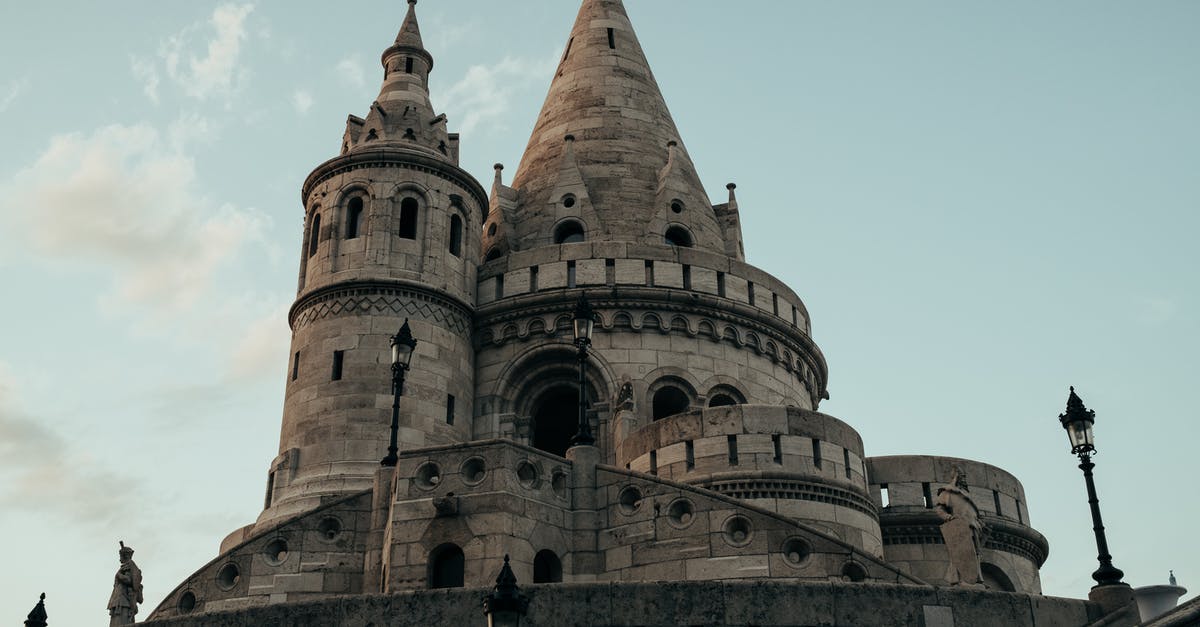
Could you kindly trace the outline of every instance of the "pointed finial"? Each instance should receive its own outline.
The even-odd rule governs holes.
[[[726,187],[729,193],[729,203],[732,204],[736,202],[736,196],[735,192],[737,185],[731,182],[732,183],[728,183]]]
[[[40,596],[39,601],[28,615],[24,623],[25,627],[47,627],[47,620],[48,616],[44,604],[46,595],[43,591]]]
[[[1173,570],[1169,570],[1169,584],[1172,586],[1177,586],[1177,581],[1175,576],[1174,575]]]

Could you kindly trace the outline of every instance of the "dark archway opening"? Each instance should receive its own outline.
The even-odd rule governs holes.
[[[999,567],[989,563],[981,563],[981,571],[983,582],[988,589],[1008,592],[1016,592],[1015,587],[1010,578]]]
[[[720,407],[737,405],[738,401],[728,394],[718,393],[709,400],[709,407]]]
[[[674,386],[664,386],[653,395],[653,419],[657,420],[687,411],[690,401],[686,393]]]
[[[560,560],[554,552],[547,549],[538,552],[535,557],[534,562],[534,572],[533,583],[558,583],[562,582],[562,568]]]
[[[432,589],[449,588],[459,588],[464,586],[464,580],[465,558],[462,549],[453,544],[445,544],[434,549],[430,556],[429,585]]]
[[[533,447],[560,456],[564,456],[572,438],[577,432],[579,404],[578,389],[573,386],[559,386],[545,392],[535,405],[533,417]]]

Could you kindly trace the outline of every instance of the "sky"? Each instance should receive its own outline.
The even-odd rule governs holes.
[[[714,202],[725,202],[725,183],[736,181],[748,261],[784,280],[804,299],[829,366],[831,399],[820,406],[859,430],[869,455],[920,453],[966,457],[1001,466],[1024,482],[1032,524],[1051,542],[1042,577],[1046,594],[1083,598],[1097,563],[1083,481],[1057,419],[1072,384],[1097,415],[1096,479],[1115,563],[1133,586],[1163,584],[1172,568],[1182,585],[1200,590],[1197,479],[1189,437],[1200,435],[1193,392],[1200,348],[1200,176],[1200,2],[932,1],[627,0],[627,8],[687,147]],[[220,539],[261,512],[268,463],[277,451],[289,338],[285,315],[294,295],[303,215],[299,187],[312,168],[338,153],[347,114],[365,115],[382,78],[378,57],[394,38],[407,5],[399,0],[329,2],[45,2],[8,3],[0,11],[0,418],[0,525],[11,566],[0,573],[0,607],[18,622],[45,591],[52,625],[91,624],[104,620],[120,539],[133,546],[147,585],[143,619],[176,584],[216,555]],[[426,0],[417,7],[425,43],[435,58],[433,102],[462,136],[463,167],[487,184],[496,161],[515,171],[578,7],[575,0]]]

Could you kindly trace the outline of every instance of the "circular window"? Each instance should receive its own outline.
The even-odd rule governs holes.
[[[196,608],[196,595],[191,591],[185,591],[179,598],[177,606],[179,612],[183,614],[191,613]]]
[[[750,520],[742,516],[735,515],[729,518],[723,525],[723,536],[728,543],[734,546],[743,546],[748,545],[752,537],[752,528]]]
[[[567,477],[566,473],[560,470],[557,470],[553,473],[551,482],[552,488],[556,496],[562,499],[567,499]]]
[[[561,202],[564,208],[571,208],[575,206],[576,202],[576,197],[572,194],[567,194],[562,197]]]
[[[672,201],[670,206],[673,213],[677,214],[681,214],[684,209],[684,205],[681,200],[676,199]]]
[[[852,582],[862,582],[866,580],[867,576],[867,572],[864,566],[854,561],[849,561],[842,567],[842,576]]]
[[[689,500],[682,498],[674,500],[669,506],[667,510],[668,522],[673,526],[681,529],[690,526],[694,519],[694,506]]]
[[[486,475],[486,468],[484,460],[478,457],[472,457],[463,462],[460,471],[464,483],[471,485],[476,485],[482,482]]]
[[[555,228],[554,235],[554,240],[556,244],[576,243],[585,241],[585,232],[583,226],[580,222],[573,220],[568,220],[560,224]]]
[[[494,236],[497,231],[497,226],[495,223],[491,223],[487,228],[487,232],[488,236]]]
[[[532,463],[528,461],[523,461],[518,465],[517,472],[518,482],[524,487],[530,489],[537,487],[539,479],[539,473],[537,467]]]
[[[642,492],[636,486],[627,486],[620,491],[618,499],[620,511],[626,515],[631,515],[639,509],[643,498]]]
[[[683,247],[693,247],[694,241],[690,233],[684,227],[678,226],[672,226],[666,232],[664,236],[665,243],[670,246]]]
[[[783,543],[782,551],[786,562],[792,566],[798,567],[806,563],[812,553],[812,548],[810,544],[801,538],[790,538]]]
[[[441,482],[440,469],[436,463],[430,462],[426,462],[417,469],[415,476],[415,481],[418,487],[426,490],[430,490],[438,486]]]
[[[231,562],[223,566],[217,573],[217,585],[223,590],[231,590],[240,582],[240,571],[236,564]]]
[[[266,545],[264,549],[264,556],[267,562],[272,565],[279,565],[285,562],[288,556],[288,544],[284,538],[276,538]]]
[[[335,540],[340,534],[342,530],[342,525],[339,519],[332,517],[325,517],[318,526],[318,531],[321,538],[330,541]]]

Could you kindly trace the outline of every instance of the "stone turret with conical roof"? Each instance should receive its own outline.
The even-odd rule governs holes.
[[[448,133],[446,117],[435,113],[429,97],[428,80],[433,67],[433,57],[424,47],[415,11],[417,0],[408,0],[408,11],[394,43],[382,52],[381,61],[384,71],[384,79],[377,100],[372,104],[366,117],[349,116],[342,150],[343,154],[355,150],[370,149],[382,143],[395,144],[406,149],[422,151],[457,164],[459,135]]]
[[[582,6],[511,188],[519,190],[519,204],[508,219],[507,247],[517,251],[555,242],[555,225],[571,217],[582,222],[586,239],[659,244],[665,242],[726,253],[727,234],[723,231],[672,118],[621,0],[586,0]],[[586,189],[588,203],[577,202],[581,194],[562,192],[572,182]],[[564,180],[564,171],[574,178],[577,171],[581,181]]]

